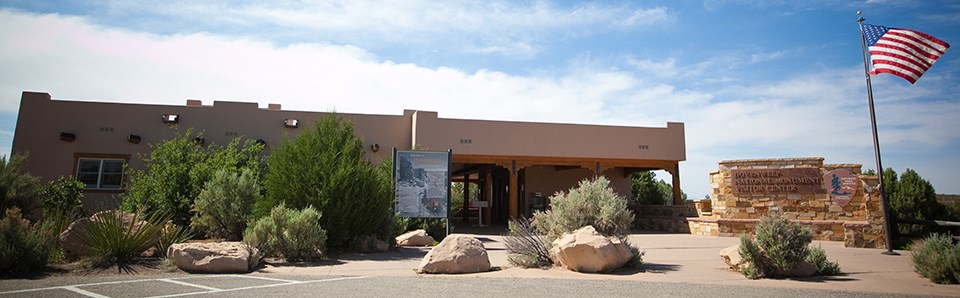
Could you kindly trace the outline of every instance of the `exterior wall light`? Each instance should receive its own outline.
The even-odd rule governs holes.
[[[380,148],[379,144],[376,143],[370,146],[371,151],[376,153],[377,152],[381,149]]]
[[[133,134],[129,134],[127,140],[130,143],[135,144],[139,144],[141,141],[141,137],[138,135]]]
[[[173,124],[178,123],[179,119],[179,115],[177,114],[165,114],[162,119],[163,123],[169,124]]]
[[[75,141],[77,137],[76,134],[72,133],[65,132],[61,132],[59,136],[59,140],[67,142],[73,142]]]
[[[285,119],[284,124],[285,127],[290,128],[297,128],[299,123],[299,120],[297,119]]]

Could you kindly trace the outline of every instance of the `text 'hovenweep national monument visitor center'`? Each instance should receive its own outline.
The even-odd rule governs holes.
[[[556,192],[574,187],[579,180],[604,175],[620,195],[631,197],[631,175],[637,171],[664,170],[672,176],[674,206],[635,206],[636,228],[721,236],[736,236],[742,233],[752,233],[760,216],[774,211],[812,228],[816,239],[843,241],[849,246],[883,247],[882,215],[874,178],[860,175],[860,165],[823,165],[823,158],[722,161],[717,172],[711,173],[711,200],[685,201],[681,200],[679,162],[686,160],[684,123],[668,122],[665,127],[637,127],[456,119],[439,118],[437,111],[404,110],[402,115],[337,114],[353,124],[355,133],[363,139],[368,159],[378,161],[391,158],[391,148],[452,151],[452,180],[479,185],[479,197],[466,199],[468,209],[483,207],[478,218],[469,218],[466,211],[462,220],[504,225],[509,218],[528,216],[535,210],[549,207],[548,197]],[[23,92],[11,153],[30,153],[25,169],[45,182],[72,175],[85,183],[84,208],[91,209],[115,206],[124,190],[125,168],[143,168],[139,156],[148,154],[152,144],[164,141],[187,129],[203,133],[196,141],[202,144],[225,144],[237,137],[252,139],[265,144],[268,151],[285,138],[292,138],[327,113],[283,110],[279,104],[269,104],[263,109],[256,103],[217,101],[205,106],[201,100],[186,100],[186,106],[55,100],[47,93]]]

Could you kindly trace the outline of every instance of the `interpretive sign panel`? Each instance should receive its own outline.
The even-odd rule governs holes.
[[[732,190],[734,195],[769,195],[792,194],[820,194],[825,192],[821,185],[822,177],[819,168],[788,168],[786,169],[737,169],[731,170],[731,182]]]
[[[394,157],[394,175],[396,190],[396,210],[401,217],[427,218],[446,218],[448,214],[450,178],[450,152],[408,151],[397,151]]]

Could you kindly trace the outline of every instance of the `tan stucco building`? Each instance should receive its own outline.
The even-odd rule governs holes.
[[[579,180],[597,175],[606,175],[620,194],[630,197],[630,174],[639,170],[665,170],[673,175],[674,201],[679,203],[679,162],[685,160],[684,124],[669,122],[663,128],[562,124],[453,119],[440,118],[437,112],[406,110],[400,115],[338,114],[352,122],[356,133],[363,138],[368,157],[375,161],[390,158],[392,148],[407,149],[415,147],[428,150],[452,150],[454,180],[478,183],[481,187],[481,199],[491,206],[484,216],[487,222],[502,222],[511,217],[529,213],[531,198],[537,194],[547,197],[558,191],[570,188]],[[114,204],[123,192],[123,164],[134,168],[143,167],[137,154],[148,154],[152,143],[160,142],[174,136],[177,130],[190,128],[203,132],[204,143],[224,144],[235,137],[258,139],[267,144],[267,150],[285,137],[292,138],[304,127],[311,125],[324,113],[282,110],[280,105],[270,103],[267,108],[259,108],[257,103],[216,101],[206,106],[199,100],[189,100],[182,106],[54,100],[48,93],[23,92],[13,144],[12,154],[29,152],[26,170],[46,182],[61,176],[74,176],[89,185],[85,195],[85,207],[92,208],[105,204]]]

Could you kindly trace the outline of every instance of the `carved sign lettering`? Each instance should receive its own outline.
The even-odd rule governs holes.
[[[733,195],[768,195],[791,194],[817,194],[826,193],[822,186],[822,177],[819,169],[815,168],[791,168],[789,169],[739,169],[731,170],[732,180],[731,178]]]

